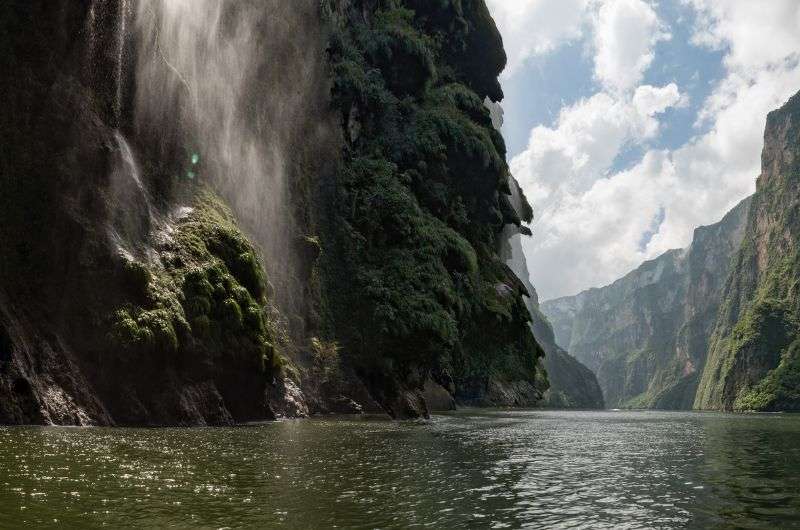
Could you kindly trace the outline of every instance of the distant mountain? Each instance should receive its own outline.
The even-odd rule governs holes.
[[[557,343],[568,350],[597,374],[608,406],[677,409],[691,408],[700,373],[705,362],[706,347],[713,327],[730,262],[743,237],[750,199],[745,199],[717,223],[696,229],[692,244],[686,249],[669,251],[657,258],[647,262],[611,285],[543,303],[542,310],[553,324]]]
[[[717,224],[697,229],[690,248],[672,251],[644,264],[613,284],[542,304],[542,310],[554,324],[556,341],[596,372],[609,406],[680,409],[800,411],[800,196],[800,93],[768,116],[761,170],[755,195],[739,204]]]

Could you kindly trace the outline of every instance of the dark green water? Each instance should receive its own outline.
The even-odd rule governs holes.
[[[0,529],[23,526],[108,527],[307,528],[351,527],[364,528],[515,528],[523,526],[557,528],[800,528],[800,417],[785,415],[755,416],[651,412],[507,412],[465,411],[435,418],[431,423],[398,423],[366,419],[292,421],[232,429],[147,429],[0,428]]]

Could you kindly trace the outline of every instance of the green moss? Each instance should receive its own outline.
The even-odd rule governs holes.
[[[764,378],[753,387],[744,389],[737,398],[734,405],[735,410],[750,411],[773,411],[777,410],[792,411],[800,411],[800,341],[795,340],[783,354],[777,367],[769,372]]]
[[[266,281],[255,250],[238,228],[227,208],[208,190],[196,188],[192,212],[175,227],[172,239],[157,249],[163,264],[127,262],[123,270],[124,282],[143,292],[142,301],[128,303],[113,312],[109,322],[111,351],[118,352],[126,360],[142,359],[156,354],[170,356],[202,355],[227,356],[230,362],[257,365],[269,372],[283,365],[273,347],[274,324],[267,319]]]
[[[131,307],[118,310],[115,312],[111,326],[111,341],[124,352],[135,352],[146,353],[159,352],[165,354],[175,353],[179,346],[177,334],[173,325],[173,316],[168,310],[162,309],[145,310]]]
[[[124,263],[124,272],[125,280],[131,290],[136,294],[143,295],[147,293],[149,285],[152,279],[152,276],[148,268],[143,264],[137,261],[129,261],[127,259]]]

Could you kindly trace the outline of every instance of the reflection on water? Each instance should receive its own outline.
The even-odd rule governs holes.
[[[183,430],[20,428],[0,429],[0,528],[25,525],[186,527],[389,528],[515,528],[524,526],[554,528],[800,528],[800,416],[759,416],[650,412],[525,412],[463,411],[422,423],[396,423],[372,419],[288,421],[253,427]]]

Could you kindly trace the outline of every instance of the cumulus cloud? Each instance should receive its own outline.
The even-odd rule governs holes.
[[[627,270],[643,258],[641,226],[649,227],[654,233],[653,219],[658,217],[663,208],[661,199],[674,179],[674,170],[667,154],[651,153],[630,171],[608,175],[615,160],[627,146],[643,144],[657,135],[659,128],[658,115],[681,101],[681,95],[675,83],[663,87],[641,86],[629,97],[620,99],[602,92],[562,110],[554,127],[539,126],[532,130],[528,149],[511,161],[511,169],[534,204],[537,214],[533,238],[525,242],[534,280],[543,297],[575,291],[607,280],[609,271]]]
[[[511,77],[521,68],[528,59],[548,53],[562,45],[581,38],[588,13],[590,0],[487,0],[488,5],[501,32],[508,56],[508,64],[503,77]]]
[[[755,189],[755,180],[760,172],[760,161],[766,115],[780,106],[800,89],[800,4],[795,0],[761,0],[737,1],[685,0],[697,13],[693,39],[696,44],[723,50],[726,75],[717,85],[698,114],[698,126],[709,125],[708,132],[692,140],[670,155],[677,172],[681,177],[677,200],[670,205],[670,215],[648,247],[648,258],[671,248],[688,245],[694,226],[711,223],[722,216],[728,209]]]
[[[639,265],[671,248],[686,247],[696,226],[716,222],[736,203],[754,190],[760,161],[766,115],[800,89],[800,5],[796,0],[740,1],[682,0],[697,12],[693,43],[722,51],[726,74],[716,85],[697,115],[698,134],[675,151],[647,149],[649,142],[658,136],[661,113],[685,102],[675,83],[662,87],[638,86],[652,61],[654,47],[667,33],[651,5],[637,0],[610,0],[599,3],[594,15],[595,76],[603,89],[593,96],[564,107],[553,125],[533,128],[527,150],[512,160],[511,168],[531,198],[537,212],[533,238],[524,241],[533,280],[543,299],[575,293],[585,288],[607,284]],[[633,145],[644,148],[644,156],[625,171],[613,172],[614,160]]]
[[[524,239],[524,245],[535,284],[543,298],[574,293],[588,287],[608,284],[610,271],[618,272],[630,270],[648,256],[641,248],[642,226],[653,228],[653,220],[662,220],[665,210],[663,201],[678,184],[675,169],[666,152],[652,151],[647,153],[641,162],[629,170],[618,173],[611,178],[597,180],[584,193],[567,193],[562,196],[557,207],[549,209],[541,215],[542,222],[536,226],[535,239]]]
[[[658,42],[669,38],[669,33],[665,30],[652,6],[641,0],[607,0],[600,3],[595,28],[595,76],[608,89],[618,91],[626,91],[638,85],[654,58],[654,47]]]
[[[512,170],[532,199],[545,199],[555,194],[584,192],[598,179],[604,178],[622,149],[629,144],[638,144],[655,136],[660,126],[656,116],[679,102],[682,98],[675,83],[662,87],[640,86],[631,97],[620,99],[603,92],[563,109],[554,127],[538,126],[532,130],[528,148],[511,162]]]
[[[695,43],[719,49],[727,49],[726,64],[733,70],[753,71],[761,68],[782,64],[792,57],[796,58],[800,48],[800,4],[795,0],[731,0],[727,1],[711,0],[682,0],[694,8],[698,15],[693,39]]]

